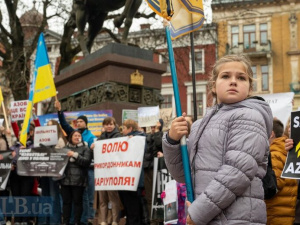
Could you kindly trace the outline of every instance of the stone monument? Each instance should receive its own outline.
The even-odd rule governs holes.
[[[153,62],[153,51],[141,49],[140,48],[116,43],[112,43],[108,45],[66,68],[55,78],[55,82],[58,93],[58,97],[61,102],[62,110],[67,111],[96,110],[111,110],[119,125],[122,123],[122,109],[136,109],[142,106],[156,106],[161,104],[163,99],[160,93],[161,85],[161,74],[166,71],[166,66]]]

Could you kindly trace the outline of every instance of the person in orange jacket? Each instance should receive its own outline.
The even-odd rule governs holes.
[[[277,180],[277,187],[278,191],[274,197],[270,199],[265,200],[267,208],[267,225],[293,225],[295,217],[295,210],[297,197],[297,193],[298,187],[297,180],[284,178],[281,177],[281,174],[284,167],[287,155],[287,151],[285,149],[285,140],[289,137],[285,136],[282,136],[284,130],[282,122],[274,117],[273,124],[273,130],[271,136],[269,140],[270,144],[270,151],[273,169],[275,173]]]

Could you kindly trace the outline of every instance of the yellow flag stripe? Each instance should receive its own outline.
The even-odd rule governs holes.
[[[48,64],[38,68],[37,76],[36,81],[34,94],[33,103],[36,103],[47,99],[56,95],[56,90],[53,78],[51,69],[50,64]]]
[[[22,128],[20,136],[20,143],[21,143],[25,146],[26,146],[27,138],[27,134],[29,125],[30,117],[31,119],[32,106],[33,106],[31,101],[28,101],[27,105],[26,112]]]
[[[3,97],[1,87],[0,88],[0,108],[1,106],[1,105],[3,101]]]

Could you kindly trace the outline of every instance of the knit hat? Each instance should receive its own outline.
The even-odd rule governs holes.
[[[79,120],[77,119],[82,119],[86,124],[87,125],[88,124],[88,120],[86,116],[82,115],[81,115],[76,119]]]

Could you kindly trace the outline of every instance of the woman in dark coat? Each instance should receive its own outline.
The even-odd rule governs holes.
[[[74,205],[75,225],[79,225],[83,209],[83,193],[85,188],[87,184],[88,173],[88,169],[91,162],[92,156],[92,152],[88,147],[87,143],[82,141],[82,137],[80,132],[75,130],[71,133],[69,137],[69,141],[67,144],[67,148],[70,149],[67,154],[70,158],[67,166],[64,173],[64,178],[60,181],[61,185],[61,193],[63,200],[63,220],[64,224],[69,224],[71,213],[72,208],[72,204]]]

